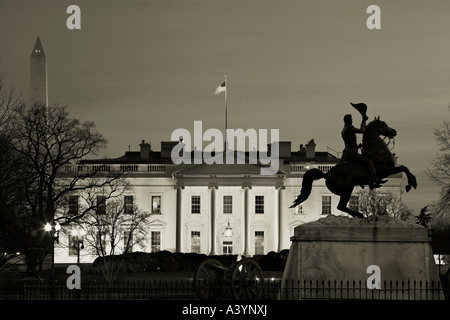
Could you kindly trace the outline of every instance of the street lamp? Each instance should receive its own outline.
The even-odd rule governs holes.
[[[54,299],[54,284],[55,280],[54,267],[54,242],[59,243],[59,233],[61,229],[61,227],[57,222],[53,225],[52,226],[49,222],[44,226],[44,230],[50,234],[51,238],[51,289],[52,299]]]
[[[59,243],[59,232],[61,229],[61,227],[56,221],[55,225],[52,226],[50,223],[48,223],[44,226],[44,230],[47,232],[51,232],[50,233],[53,238],[53,240]]]
[[[83,249],[84,249],[84,241],[85,231],[82,229],[79,230],[75,229],[71,231],[72,237],[72,242],[73,248],[77,250],[77,264],[79,267],[80,259],[80,250]]]

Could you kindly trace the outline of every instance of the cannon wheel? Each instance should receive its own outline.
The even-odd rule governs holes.
[[[194,290],[199,300],[217,300],[222,298],[223,294],[223,270],[225,269],[222,263],[214,258],[208,258],[199,264],[194,273],[194,277],[193,282],[194,286]]]
[[[232,297],[236,300],[257,300],[261,299],[263,295],[263,291],[264,281],[262,270],[258,263],[254,260],[250,258],[245,258],[237,262],[236,262],[232,268],[230,278],[230,288]]]

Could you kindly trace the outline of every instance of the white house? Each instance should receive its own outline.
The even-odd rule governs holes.
[[[314,182],[311,194],[303,204],[293,209],[288,208],[300,191],[303,174],[310,168],[318,168],[325,172],[341,160],[329,152],[316,152],[314,140],[310,140],[305,146],[301,145],[297,151],[291,151],[291,141],[279,142],[279,171],[274,175],[260,175],[261,165],[247,163],[235,164],[173,164],[171,157],[171,150],[178,142],[162,141],[160,151],[154,151],[149,144],[144,141],[140,144],[140,151],[128,151],[120,158],[86,160],[66,170],[77,170],[81,165],[85,170],[100,169],[106,172],[124,172],[123,177],[129,181],[133,188],[125,194],[127,202],[135,204],[140,208],[152,213],[151,222],[147,227],[147,241],[144,247],[134,247],[132,251],[141,251],[148,252],[166,250],[173,252],[194,252],[213,255],[218,254],[239,254],[247,256],[266,253],[290,248],[290,239],[296,226],[307,222],[314,221],[328,214],[340,215],[345,214],[336,209],[339,198],[328,190],[323,179]],[[55,249],[55,263],[75,263],[77,258],[77,251],[70,246],[70,239],[64,239],[64,235]],[[400,198],[404,184],[402,173],[389,177],[388,181],[382,188]],[[87,250],[80,250],[80,262],[92,262],[96,257],[87,254]],[[248,157],[248,153],[235,152],[235,156]]]

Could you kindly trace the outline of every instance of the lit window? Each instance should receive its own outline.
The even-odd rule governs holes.
[[[97,198],[97,206],[96,213],[99,214],[106,214],[106,196],[98,195]]]
[[[331,196],[322,196],[322,214],[331,214]]]
[[[258,214],[264,214],[264,196],[255,196],[255,213]]]
[[[349,209],[353,211],[358,211],[359,209],[359,197],[357,196],[351,196],[350,200],[349,201]]]
[[[226,214],[232,214],[232,205],[233,205],[232,201],[233,199],[231,195],[224,195],[223,198],[223,213]]]
[[[69,250],[69,256],[77,256],[78,252],[77,244],[75,240],[75,237],[71,234],[68,235],[69,239],[68,238],[69,242],[68,248]]]
[[[151,252],[157,252],[161,251],[161,232],[159,231],[152,231],[151,234]]]
[[[124,213],[127,214],[133,214],[134,212],[133,196],[124,196]]]
[[[157,195],[159,196],[153,196],[151,197],[152,205],[151,213],[154,214],[161,214],[161,196]]]
[[[294,208],[294,214],[297,215],[301,215],[305,214],[303,206],[303,203],[302,203],[298,205]],[[295,197],[294,200],[295,202],[295,199],[298,197]]]
[[[191,213],[194,214],[200,214],[200,196],[192,196],[191,199]]]
[[[79,196],[69,196],[69,215],[78,215],[79,206],[78,208],[78,206]]]
[[[222,246],[222,253],[225,255],[233,254],[233,242],[231,241],[223,241]]]
[[[263,255],[264,253],[264,231],[255,231],[255,255]]]
[[[125,231],[123,236],[124,240],[124,252],[128,251],[129,252],[133,252],[133,237],[132,233],[129,232],[131,231]]]
[[[191,252],[196,253],[200,253],[200,231],[191,231]]]

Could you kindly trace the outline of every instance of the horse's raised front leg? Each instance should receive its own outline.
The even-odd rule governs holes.
[[[417,183],[416,178],[410,171],[406,166],[402,165],[394,167],[390,169],[386,169],[385,174],[386,178],[387,176],[402,172],[406,174],[408,182],[408,184],[405,188],[408,193],[412,186],[415,190],[417,187]]]

